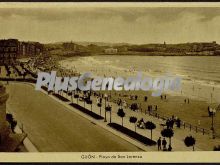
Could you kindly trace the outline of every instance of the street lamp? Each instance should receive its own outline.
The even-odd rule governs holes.
[[[101,115],[101,111],[102,103],[102,99],[99,97],[97,97],[97,106],[100,107],[100,117]]]
[[[106,111],[110,112],[110,124],[111,122],[111,114],[112,106],[108,105],[105,109],[106,109]]]
[[[75,93],[74,91],[74,98],[78,99],[77,100],[77,105],[78,103],[79,96],[78,92]]]
[[[86,95],[84,93],[83,97],[84,105],[84,109],[85,107]]]
[[[71,101],[73,104],[73,92],[71,92]]]
[[[214,125],[214,118],[216,111],[215,107],[214,109],[210,108],[210,112],[212,119],[211,127],[212,133],[212,138],[215,139]]]
[[[106,101],[108,97],[108,95],[106,94],[104,94],[105,102],[105,115],[104,122],[107,122],[106,117]]]

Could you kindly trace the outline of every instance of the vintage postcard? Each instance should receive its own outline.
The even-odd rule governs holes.
[[[0,5],[0,152],[0,162],[11,161],[17,162],[32,161],[106,162],[219,162],[220,138],[220,4],[198,3],[37,3],[2,3]]]

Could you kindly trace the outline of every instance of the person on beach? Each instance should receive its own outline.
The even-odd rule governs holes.
[[[137,100],[138,96],[136,94],[135,96],[135,100]]]
[[[199,119],[198,121],[198,125],[199,127],[201,123]]]
[[[148,98],[146,95],[144,98],[145,103],[146,101],[147,103]]]
[[[163,96],[162,95],[160,96],[161,100],[163,100]]]
[[[117,101],[118,106],[121,106],[122,102],[122,101],[119,97]]]
[[[148,109],[149,115],[151,112],[151,110],[149,105],[148,104]]]
[[[158,141],[157,139],[158,151],[162,150],[161,149],[161,137],[159,137]]]
[[[167,147],[166,149],[167,142],[165,138],[163,138],[162,143],[163,147],[163,151],[166,151]]]

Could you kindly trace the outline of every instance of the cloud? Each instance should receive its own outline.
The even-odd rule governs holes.
[[[3,9],[5,8],[0,9],[0,17],[1,17],[6,19],[13,16],[18,16],[37,20],[46,21],[51,21],[68,20],[80,18],[81,19],[87,18],[92,19],[110,19],[113,17],[121,17],[124,21],[129,22],[134,22],[138,19],[142,17],[146,17],[147,16],[152,18],[159,22],[173,21],[174,20],[179,19],[183,14],[184,16],[184,12],[190,11],[192,9],[182,8],[150,8],[142,7],[116,8],[112,8],[108,7],[96,8],[92,7],[94,8],[47,8],[49,9],[41,8],[11,8]],[[207,12],[203,12],[204,17],[206,17]]]
[[[1,29],[0,34],[0,38],[18,38],[24,40],[33,40],[47,42],[75,40],[94,41],[117,42],[144,43],[149,43],[156,42],[160,43],[164,41],[175,43],[180,42],[190,42],[193,40],[199,41],[214,40],[218,40],[220,38],[219,25],[219,21],[220,12],[219,8],[205,8],[161,7],[154,8],[150,7],[79,7],[51,8],[17,8],[0,8],[0,25]]]

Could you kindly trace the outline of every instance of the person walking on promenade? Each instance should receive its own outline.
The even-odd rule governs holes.
[[[163,96],[162,95],[160,96],[161,100],[163,100]]]
[[[158,141],[157,139],[158,151],[161,150],[161,137],[159,137]]]
[[[173,129],[174,125],[174,120],[172,118],[170,121],[170,128]]]
[[[188,99],[188,105],[189,103],[189,97]]]
[[[164,137],[162,141],[163,148],[164,152],[166,149],[167,142]]]
[[[172,148],[170,144],[169,143],[168,150],[168,151],[172,151]]]
[[[164,96],[165,98],[166,101],[166,95]]]
[[[98,95],[96,99],[97,105],[100,101]]]

